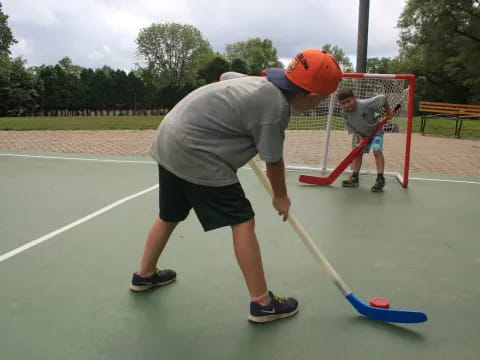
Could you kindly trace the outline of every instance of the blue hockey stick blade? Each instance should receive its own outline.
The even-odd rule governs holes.
[[[353,293],[350,293],[346,298],[359,313],[367,317],[377,320],[385,322],[400,323],[418,323],[427,321],[427,316],[425,313],[418,311],[389,309],[379,308],[368,305],[355,297]]]

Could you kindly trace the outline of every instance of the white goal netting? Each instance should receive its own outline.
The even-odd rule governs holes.
[[[347,133],[341,113],[341,109],[334,92],[313,111],[301,114],[292,114],[287,132],[285,146],[285,159],[287,166],[291,168],[308,170],[315,169],[327,171],[336,167],[352,150],[352,136]],[[385,125],[384,147],[385,165],[385,174],[397,177],[402,184],[406,187],[408,179],[408,167],[410,147],[411,124],[413,91],[413,76],[409,75],[350,74],[345,74],[339,87],[350,87],[358,99],[365,99],[381,94],[385,94],[392,109],[398,104],[402,106],[395,117]],[[365,154],[363,159],[362,172],[375,173],[375,162],[372,154]],[[385,115],[383,109],[377,113],[382,120]]]

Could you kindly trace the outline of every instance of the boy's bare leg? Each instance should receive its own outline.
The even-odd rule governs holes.
[[[373,151],[374,156],[375,158],[377,173],[379,174],[383,174],[384,172],[384,165],[385,161],[384,159],[383,152],[379,151]]]
[[[255,231],[255,223],[254,218],[248,221],[237,225],[232,226],[233,239],[235,254],[239,265],[242,271],[250,294],[252,298],[263,296],[267,291],[267,286],[264,274],[260,250]]]
[[[146,241],[141,262],[140,269],[138,273],[142,278],[152,274],[156,269],[158,260],[171,234],[179,222],[166,222],[158,217],[154,220],[148,235]]]
[[[359,173],[360,170],[362,165],[363,155],[363,151],[357,155],[353,161],[352,168],[353,172],[358,173]]]

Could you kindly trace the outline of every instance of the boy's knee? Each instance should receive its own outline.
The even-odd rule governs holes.
[[[383,152],[381,151],[374,150],[373,153],[376,158],[378,157],[382,157],[383,156]]]

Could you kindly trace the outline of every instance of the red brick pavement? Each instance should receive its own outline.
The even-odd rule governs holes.
[[[87,131],[80,130],[70,131],[47,131],[0,131],[0,150],[21,150],[78,153],[128,155],[147,155],[150,145],[155,134],[155,130],[121,130]],[[411,172],[417,172],[458,175],[480,176],[480,141],[472,140],[425,136],[413,134],[412,141]],[[324,134],[320,131],[288,131],[285,147],[285,155],[287,163],[314,165],[319,165],[323,159],[322,151],[324,140]],[[404,151],[403,134],[387,134],[385,140],[385,155],[388,169],[400,171],[402,167],[402,155]],[[333,132],[332,141],[336,145],[332,147],[332,161],[331,166],[335,166],[350,149],[350,138],[343,132]],[[371,155],[365,157],[364,167],[375,168]]]

